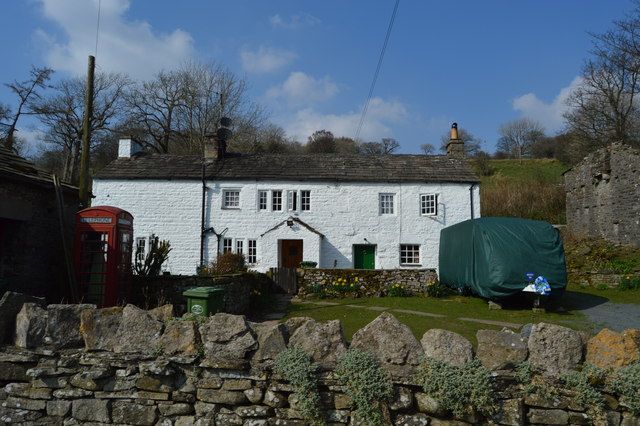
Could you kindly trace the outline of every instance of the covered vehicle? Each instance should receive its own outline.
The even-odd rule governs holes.
[[[502,217],[486,217],[465,221],[441,230],[439,260],[439,276],[442,283],[454,289],[468,289],[479,296],[490,299],[500,299],[520,293],[528,284],[526,274],[536,277],[541,276],[546,278],[551,288],[551,295],[561,295],[566,287],[567,276],[564,250],[560,234],[551,224],[541,221]]]

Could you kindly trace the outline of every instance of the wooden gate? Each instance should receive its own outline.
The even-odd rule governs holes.
[[[286,294],[296,295],[298,290],[297,283],[297,275],[296,268],[289,268],[280,267],[276,268],[270,268],[271,277],[278,288],[282,289]]]

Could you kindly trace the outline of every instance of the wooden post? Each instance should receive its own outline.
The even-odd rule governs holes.
[[[83,122],[82,142],[80,164],[79,189],[79,196],[81,207],[86,208],[90,206],[91,195],[89,189],[89,155],[91,136],[91,121],[93,113],[94,79],[95,57],[90,55],[88,59],[88,64],[86,88],[85,107]]]

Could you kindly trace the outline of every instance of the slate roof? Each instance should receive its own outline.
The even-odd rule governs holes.
[[[11,150],[0,144],[0,176],[10,179],[23,181],[32,184],[42,186],[53,186],[52,176],[51,174],[36,167],[35,164],[18,155]],[[77,187],[62,182],[60,186],[64,189],[77,191]]]
[[[401,155],[373,156],[330,154],[297,154],[293,155],[277,154],[229,154],[223,160],[208,160],[205,173],[207,179],[232,180],[281,180],[314,181],[377,182],[462,182],[475,183],[480,181],[464,160],[445,156]],[[158,154],[143,154],[128,158],[118,158],[96,174],[95,178],[103,180],[118,179],[163,179],[181,180],[201,179],[202,161],[200,156],[193,156]]]

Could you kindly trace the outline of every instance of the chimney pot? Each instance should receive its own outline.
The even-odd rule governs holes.
[[[447,156],[455,158],[463,158],[466,156],[464,144],[464,141],[459,138],[458,125],[455,121],[451,126],[450,137],[449,141],[446,146]]]

